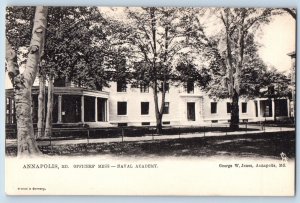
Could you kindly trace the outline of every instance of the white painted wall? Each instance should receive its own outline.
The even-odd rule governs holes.
[[[170,121],[170,125],[201,125],[205,123],[211,123],[212,120],[218,120],[218,123],[227,122],[230,120],[230,113],[227,113],[227,102],[230,102],[230,99],[218,100],[217,103],[217,114],[211,114],[211,102],[214,102],[208,96],[197,87],[194,88],[194,93],[186,93],[183,86],[170,86],[169,93],[166,93],[166,102],[169,102],[169,114],[163,114],[163,121]],[[141,126],[143,122],[150,122],[152,126],[156,124],[155,115],[153,92],[151,88],[149,88],[149,93],[141,93],[139,88],[132,88],[130,84],[127,84],[127,92],[117,92],[117,85],[114,81],[109,88],[103,90],[110,92],[109,99],[109,122],[115,125],[118,123],[126,123],[130,126],[131,125]],[[258,120],[255,116],[255,105],[254,100],[247,100],[240,98],[240,119],[248,119],[249,121]],[[187,102],[195,102],[195,121],[188,121],[187,116]],[[127,115],[117,115],[117,101],[127,101]],[[141,102],[149,102],[149,115],[141,115]],[[242,113],[242,102],[247,102],[247,113]],[[159,97],[159,101],[161,101],[161,97]]]

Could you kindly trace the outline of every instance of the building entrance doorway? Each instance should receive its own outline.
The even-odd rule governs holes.
[[[187,102],[187,117],[188,121],[195,121],[195,102]]]

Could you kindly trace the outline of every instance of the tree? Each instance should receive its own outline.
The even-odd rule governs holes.
[[[228,84],[229,93],[232,99],[231,112],[231,128],[236,129],[238,128],[239,118],[239,101],[240,91],[241,77],[241,73],[244,63],[244,57],[245,51],[247,38],[250,34],[251,28],[254,32],[254,26],[258,27],[260,24],[269,22],[270,21],[269,17],[271,16],[271,9],[265,9],[258,13],[257,9],[243,9],[224,9],[221,13],[221,19],[225,28],[226,42],[226,65],[228,74],[228,78],[227,86]]]
[[[131,60],[134,65],[133,66],[134,78],[137,83],[142,83],[148,85],[152,88],[154,100],[156,121],[157,132],[159,135],[162,131],[162,120],[164,112],[165,98],[168,83],[172,81],[172,73],[183,53],[190,52],[189,45],[187,42],[188,22],[189,9],[146,7],[148,8],[132,9],[127,9],[126,13],[127,13],[129,20],[128,26],[131,34],[128,38],[128,45],[130,46]]]
[[[44,42],[46,29],[47,25],[47,16],[48,8],[46,7],[39,6],[35,8],[35,13],[33,26],[31,39],[26,63],[25,70],[21,73],[19,72],[17,64],[16,54],[7,40],[6,45],[6,50],[7,55],[6,57],[8,73],[14,85],[14,94],[16,110],[17,125],[18,131],[18,155],[21,156],[22,155],[39,154],[40,152],[34,137],[33,125],[32,121],[31,108],[31,88],[35,79],[36,75],[38,71],[38,66],[43,49]]]
[[[108,22],[102,15],[97,7],[50,7],[49,14],[49,23],[47,35],[47,40],[45,45],[46,50],[43,58],[44,62],[41,69],[43,73],[48,78],[48,107],[46,123],[46,132],[45,137],[50,136],[51,132],[53,94],[53,80],[58,79],[68,82],[73,82],[76,86],[100,90],[110,84],[108,82],[114,77],[108,70],[115,70],[119,67],[120,61],[123,57],[122,47],[117,46],[122,40],[122,26],[116,22],[112,21]]]
[[[181,64],[180,62],[176,68],[175,76],[178,82],[187,84],[185,83],[191,82],[195,83],[195,85],[199,87],[203,90],[207,89],[209,84],[211,81],[211,77],[209,69],[205,67],[200,67],[192,62],[188,60],[186,61],[182,61]]]
[[[123,29],[121,24],[112,20],[109,21],[103,17],[101,13],[97,7],[52,7],[49,12],[49,31],[47,37],[48,39],[45,45],[47,48],[44,57],[45,62],[42,69],[46,71],[47,75],[51,75],[55,78],[65,79],[74,83],[79,86],[101,90],[101,88],[109,85],[108,82],[111,78],[107,69],[114,69],[123,57],[123,53],[122,49],[119,45],[124,37],[122,34]]]
[[[6,36],[9,40],[17,55],[16,59],[18,58],[19,62],[16,60],[15,62],[17,67],[18,65],[23,66],[26,62],[26,58],[27,50],[26,48],[30,42],[30,38],[34,15],[35,9],[34,7],[7,7],[6,12]],[[45,110],[45,77],[42,73],[39,65],[38,76],[40,83],[39,90],[40,88],[38,99],[38,121],[37,126],[38,130],[37,137],[41,137],[43,133],[44,126]],[[42,58],[42,53],[41,56]]]
[[[41,137],[44,135],[45,121],[46,110],[45,107],[45,77],[40,73],[38,74],[39,82],[39,87],[38,104],[38,117],[37,130],[38,128],[37,138]]]
[[[42,55],[42,59],[39,65],[39,72],[40,86],[39,97],[38,120],[38,137],[46,136],[50,136],[52,124],[53,90],[53,80],[60,79],[71,81],[80,86],[101,90],[103,86],[108,86],[108,81],[112,78],[110,74],[106,69],[116,69],[120,60],[117,59],[122,57],[123,53],[122,48],[117,46],[122,40],[122,26],[118,23],[113,21],[107,22],[96,7],[49,7],[48,16],[48,21],[45,45],[45,50]],[[8,7],[7,12],[7,35],[11,42],[13,42],[20,60],[28,53],[21,48],[27,45],[30,34],[31,20],[34,15],[34,7]],[[48,91],[47,114],[45,119],[45,104],[44,81],[48,80]],[[18,63],[26,63],[26,59]],[[21,41],[17,36],[22,36]],[[47,133],[43,134],[44,130]]]
[[[243,92],[247,95],[247,91],[242,91],[242,76],[247,64],[253,59],[258,59],[258,57],[254,55],[257,51],[257,45],[254,40],[254,34],[261,24],[270,22],[272,14],[272,9],[236,8],[228,9],[230,8],[216,9],[212,11],[218,18],[223,28],[220,33],[216,34],[214,38],[202,37],[204,40],[197,40],[196,46],[205,49],[205,54],[209,60],[212,76],[211,84],[208,89],[209,95],[221,98],[231,98],[232,101],[231,106],[231,118],[230,127],[233,129],[238,129],[239,119],[239,98]],[[198,34],[195,36],[205,36],[204,31],[200,29]]]
[[[91,63],[101,59],[100,57],[96,58],[100,49],[97,46],[93,47],[92,42],[96,40],[102,40],[95,38],[103,33],[101,29],[101,23],[103,20],[96,7],[50,7],[48,17],[49,15],[49,23],[47,35],[47,40],[45,44],[46,50],[43,57],[44,62],[41,66],[41,74],[46,78],[48,78],[48,92],[47,111],[45,128],[45,132],[44,136],[47,137],[51,136],[52,132],[52,123],[53,97],[54,99],[53,93],[54,87],[52,82],[56,79],[61,79],[67,82],[72,81],[76,83],[77,82],[76,77],[83,76],[81,75],[88,76],[85,71],[88,69],[96,68],[87,63],[82,63],[82,61],[88,61]],[[85,81],[94,82],[93,78],[86,78],[81,78],[80,86]],[[93,48],[95,52],[93,58],[91,57]],[[77,71],[79,66],[82,71]],[[103,77],[100,73],[98,77]],[[86,57],[89,53],[90,58]],[[82,64],[85,66],[80,66]]]
[[[293,77],[293,80],[292,78],[290,84],[292,85],[292,89],[291,91],[293,104],[294,106],[293,110],[294,112],[293,111],[294,119],[294,123],[296,122],[295,118],[296,112],[296,98],[295,93],[296,95],[295,90],[295,80],[294,78],[296,77]],[[296,9],[294,8],[281,8],[283,9],[279,9],[279,15],[280,14],[288,13],[290,16],[294,18],[295,21],[297,18]],[[295,76],[295,70],[294,67],[291,74],[294,74]],[[275,9],[275,13],[278,10],[278,9]],[[284,12],[281,12],[282,11]]]

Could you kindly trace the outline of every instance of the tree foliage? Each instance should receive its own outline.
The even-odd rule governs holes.
[[[40,73],[48,78],[50,74],[55,78],[66,78],[73,81],[77,85],[90,88],[100,89],[104,86],[108,86],[108,81],[111,77],[108,70],[118,67],[118,63],[123,59],[125,51],[120,46],[123,36],[122,37],[123,30],[122,25],[118,22],[108,21],[102,16],[97,7],[49,7],[48,22],[48,26],[46,35],[45,48],[40,66]],[[30,38],[30,30],[32,26],[32,22],[34,11],[34,7],[8,7],[6,18],[6,35],[13,48],[18,52],[18,63],[22,64],[26,62],[26,47]]]
[[[132,68],[134,79],[137,83],[146,83],[152,87],[154,94],[155,111],[158,133],[161,133],[161,127],[167,84],[173,81],[176,67],[184,57],[192,50],[188,41],[188,34],[190,31],[191,16],[190,9],[186,8],[173,8],[151,7],[147,7],[145,8],[130,8],[126,10],[127,15],[129,19],[127,24],[129,28],[128,45],[130,49]],[[159,105],[158,95],[161,91],[161,101]]]
[[[259,90],[258,86],[254,81],[258,78],[253,78],[252,85],[250,85],[249,77],[245,77],[259,75],[265,67],[259,59],[257,52],[257,44],[254,40],[254,35],[258,28],[263,24],[269,23],[273,14],[271,9],[241,8],[221,8],[210,11],[218,18],[222,29],[212,39],[207,37],[201,37],[201,41],[194,37],[195,44],[198,49],[206,49],[205,54],[209,60],[209,65],[211,68],[212,79],[210,84],[207,89],[209,96],[217,98],[232,98],[231,111],[231,128],[238,128],[239,118],[239,98],[241,95],[246,96],[255,96]],[[203,30],[199,29],[195,36],[206,36]]]

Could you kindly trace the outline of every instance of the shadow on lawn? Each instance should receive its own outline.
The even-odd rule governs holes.
[[[169,140],[160,140],[133,142],[122,142],[100,143],[78,144],[59,145],[49,146],[40,146],[41,151],[45,154],[52,155],[64,155],[68,156],[89,155],[106,155],[108,154],[118,156],[134,156],[138,157],[157,156],[201,156],[205,157],[222,156],[261,158],[273,158],[280,159],[280,153],[283,152],[290,158],[295,158],[295,132],[272,132],[274,133],[249,134],[230,136],[212,137],[185,138]],[[16,156],[16,147],[7,147],[6,154],[12,156]]]

